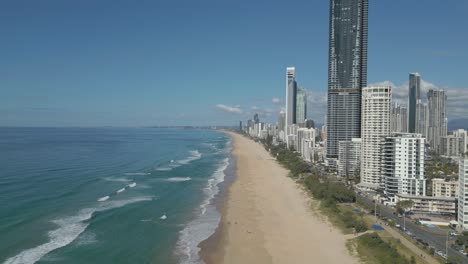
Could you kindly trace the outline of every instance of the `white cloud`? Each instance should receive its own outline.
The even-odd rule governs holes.
[[[273,104],[280,104],[280,99],[278,98],[273,98],[272,101]]]
[[[242,114],[243,112],[239,105],[233,106],[229,106],[222,104],[218,104],[217,103],[216,108],[221,110],[225,112],[238,114]]]

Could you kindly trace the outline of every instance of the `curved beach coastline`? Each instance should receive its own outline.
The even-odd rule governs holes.
[[[358,259],[348,253],[345,236],[312,212],[310,205],[310,200],[293,180],[287,177],[288,171],[279,165],[262,146],[246,138],[234,133],[228,133],[233,139],[233,153],[237,160],[236,165],[237,177],[229,188],[221,209],[222,216],[220,224],[216,232],[208,239],[199,244],[201,248],[200,256],[207,264],[218,263],[359,263]]]

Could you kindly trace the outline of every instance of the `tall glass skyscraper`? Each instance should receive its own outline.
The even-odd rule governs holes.
[[[295,68],[293,67],[288,67],[286,73],[286,126],[289,126],[293,124],[296,124],[296,101],[297,87],[297,83],[295,79]]]
[[[408,132],[411,133],[417,133],[418,122],[417,117],[418,116],[417,109],[417,104],[420,99],[420,88],[421,78],[419,74],[417,73],[410,73],[409,78],[409,91],[408,104],[409,108],[408,121]]]
[[[307,118],[307,95],[306,90],[302,88],[298,88],[297,90],[296,99],[296,123],[299,124],[303,124]]]
[[[330,0],[329,58],[328,75],[327,140],[327,158],[338,158],[339,145],[339,141],[348,141],[353,138],[361,138],[361,92],[363,87],[367,86],[367,56],[368,34],[368,0]]]

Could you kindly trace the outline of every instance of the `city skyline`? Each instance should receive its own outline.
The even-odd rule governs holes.
[[[326,104],[328,33],[328,2],[313,3],[294,1],[298,18],[292,29],[283,15],[281,2],[273,2],[266,8],[263,4],[240,1],[237,6],[212,2],[188,3],[182,8],[176,3],[133,3],[113,2],[111,13],[106,11],[109,2],[58,3],[51,0],[25,6],[13,2],[1,4],[1,28],[8,40],[0,44],[3,59],[0,63],[1,87],[5,94],[0,101],[0,124],[4,126],[140,126],[163,125],[232,125],[257,111],[263,119],[274,120],[284,103],[284,68],[293,64],[299,72],[298,82],[309,91],[309,117],[322,124]],[[407,94],[402,87],[406,85],[408,73],[417,71],[423,75],[422,90],[434,84],[447,90],[449,120],[462,117],[467,110],[463,102],[468,96],[468,77],[456,73],[466,69],[467,52],[455,43],[466,43],[467,34],[455,34],[463,31],[463,22],[467,20],[462,14],[468,4],[464,2],[456,2],[449,6],[443,5],[438,1],[425,1],[423,7],[417,2],[393,1],[391,4],[375,2],[370,4],[369,53],[368,84],[390,80],[393,84],[394,95]],[[291,38],[285,38],[283,33],[286,27],[296,40],[294,49],[283,52],[286,43],[291,43]],[[200,71],[209,69],[210,79]],[[415,15],[411,8],[425,11]],[[393,13],[398,13],[398,20],[392,19]],[[411,29],[418,28],[418,35]],[[170,108],[176,102],[177,109]]]

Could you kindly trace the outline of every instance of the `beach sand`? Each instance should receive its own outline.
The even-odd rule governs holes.
[[[229,133],[233,139],[233,153],[236,158],[236,171],[237,177],[229,188],[226,198],[221,209],[222,217],[220,225],[214,235],[200,244],[201,248],[200,256],[207,264],[218,263],[326,263],[360,263],[357,259],[349,254],[345,245],[346,241],[345,236],[311,210],[311,198],[301,190],[298,184],[288,177],[288,171],[279,165],[261,145],[237,134]]]

